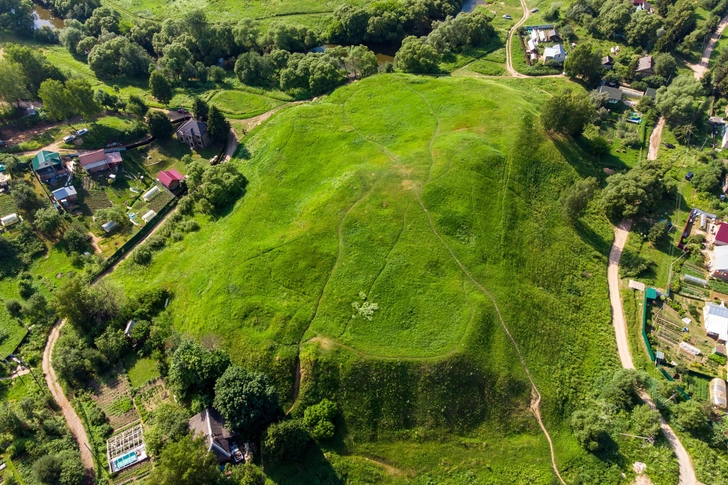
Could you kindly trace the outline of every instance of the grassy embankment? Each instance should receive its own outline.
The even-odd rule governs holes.
[[[171,303],[177,329],[194,337],[218,334],[235,358],[272,374],[284,401],[290,402],[299,345],[302,365],[301,406],[330,395],[341,404],[348,432],[344,440],[329,450],[329,461],[310,455],[311,470],[332,466],[340,472],[373,473],[360,457],[378,455],[385,465],[376,469],[394,483],[414,474],[450,481],[476,476],[509,483],[551,483],[548,448],[528,409],[530,393],[523,369],[495,316],[493,305],[459,268],[448,248],[495,298],[543,395],[543,412],[557,446],[557,462],[570,479],[589,470],[618,469],[579,450],[564,420],[617,366],[603,274],[612,233],[603,218],[594,215],[572,228],[563,218],[557,201],[559,192],[579,177],[599,175],[586,154],[564,142],[552,143],[537,130],[537,108],[546,96],[537,89],[563,80],[519,80],[425,79],[394,75],[371,78],[339,90],[313,104],[291,108],[277,115],[245,140],[251,159],[236,161],[250,181],[247,194],[231,211],[214,220],[201,220],[203,229],[158,254],[148,269],[124,261],[110,279],[130,293],[147,286],[166,286],[176,295]],[[669,450],[661,444],[654,453],[669,463]],[[629,463],[636,448],[620,443]],[[527,457],[528,466],[512,467],[516,456]],[[369,321],[363,304],[377,304]],[[289,470],[273,470],[285,482]]]

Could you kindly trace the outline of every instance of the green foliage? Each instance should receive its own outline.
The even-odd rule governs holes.
[[[231,429],[243,431],[254,434],[261,432],[271,422],[277,417],[279,410],[276,392],[268,377],[264,374],[256,372],[249,372],[240,367],[232,365],[217,379],[215,386],[215,393],[214,406],[225,419],[226,423]]]
[[[693,433],[698,433],[705,432],[708,428],[708,421],[705,412],[700,404],[695,400],[689,400],[679,404],[675,407],[676,421],[679,426],[684,430]]]
[[[216,106],[212,105],[209,111],[207,125],[208,131],[213,139],[219,141],[226,141],[230,132],[230,123]]]
[[[651,409],[648,405],[642,403],[641,405],[635,406],[631,414],[632,425],[634,433],[639,436],[654,439],[660,431],[660,415],[659,411]]]
[[[338,412],[336,404],[324,398],[320,403],[306,408],[304,414],[303,423],[308,429],[313,439],[319,441],[331,439],[334,435],[335,431],[335,427],[334,420]]]
[[[657,108],[671,125],[676,125],[688,122],[693,119],[697,114],[700,102],[703,95],[703,89],[700,83],[691,76],[679,76],[667,87],[658,88],[655,104]]]
[[[595,85],[600,79],[602,70],[601,59],[601,54],[588,43],[580,43],[577,47],[570,52],[564,64],[564,71],[572,78],[581,78],[589,85]]]
[[[573,412],[571,419],[571,429],[576,439],[583,448],[588,451],[593,452],[598,450],[602,441],[607,434],[608,429],[605,421],[596,410],[591,408]]]
[[[189,436],[184,436],[179,441],[173,442],[164,447],[154,469],[148,479],[152,483],[163,485],[195,485],[204,484],[215,485],[222,482],[222,477],[217,468],[218,462],[214,455],[207,451],[201,440],[194,440]]]
[[[94,343],[96,347],[105,357],[110,363],[114,363],[120,359],[128,350],[130,346],[128,337],[124,333],[122,330],[109,327],[100,336],[95,339]]]
[[[81,254],[89,250],[90,247],[91,237],[82,225],[74,223],[63,232],[62,241],[68,251]]]
[[[640,399],[638,394],[638,390],[644,387],[647,380],[647,375],[643,372],[625,369],[617,371],[612,377],[612,380],[602,388],[601,393],[605,401],[615,406],[619,409],[630,410]]]
[[[727,360],[726,356],[721,355],[717,354],[710,354],[709,359],[719,364],[720,365],[725,365]]]
[[[188,432],[187,426],[189,417],[189,413],[185,408],[173,403],[162,403],[156,408],[148,422],[146,423],[144,436],[148,452],[155,457],[159,456],[165,446],[178,440]]]
[[[196,343],[188,340],[182,342],[172,356],[168,379],[169,385],[183,401],[198,394],[205,401],[211,403],[216,382],[223,374],[230,364],[229,358],[226,353],[220,350],[206,350]]]
[[[160,102],[166,106],[171,101],[173,94],[172,85],[160,70],[153,70],[149,79],[149,87],[152,95]]]
[[[105,42],[92,43],[88,56],[88,65],[99,78],[121,76],[139,77],[147,74],[152,61],[151,57],[144,48],[123,36],[116,36]],[[84,50],[88,49],[90,45],[84,45]],[[81,49],[82,40],[77,49]]]
[[[193,101],[193,105],[192,110],[194,114],[196,119],[203,121],[207,120],[209,112],[209,107],[206,101],[201,98],[196,96]]]
[[[602,200],[608,216],[615,219],[628,218],[649,213],[660,203],[670,188],[663,180],[665,169],[659,162],[646,160],[640,163],[626,174],[617,174],[610,176],[607,180],[607,186],[602,193]]]
[[[725,176],[726,170],[722,160],[711,160],[705,169],[696,173],[691,182],[697,191],[708,194],[717,192],[721,189],[723,180]]]
[[[495,30],[490,23],[493,15],[479,8],[471,14],[461,13],[454,17],[448,17],[443,21],[435,21],[432,25],[433,30],[427,37],[427,41],[438,53],[456,52],[464,48],[480,46],[485,44],[495,37]]]
[[[9,43],[4,45],[3,49],[4,53],[3,59],[20,66],[22,78],[18,74],[14,74],[15,79],[25,79],[26,83],[25,87],[28,93],[32,96],[38,95],[39,89],[42,83],[48,79],[60,81],[64,81],[65,77],[61,70],[48,61],[42,51],[26,46],[22,46],[15,44]]]
[[[38,230],[48,235],[53,234],[58,229],[62,222],[62,218],[58,210],[48,207],[50,208],[39,209],[35,212],[34,223]]]
[[[145,102],[139,97],[134,95],[131,95],[128,100],[127,106],[127,110],[138,119],[143,120],[146,116],[149,109]]]
[[[411,36],[405,38],[395,57],[395,64],[397,68],[405,72],[412,73],[436,73],[439,69],[440,57],[436,50],[427,42],[426,38],[419,38]]]
[[[299,459],[305,452],[307,444],[311,439],[306,428],[301,420],[288,420],[273,424],[266,430],[262,443],[264,456],[273,463],[280,463],[293,462]]]
[[[560,199],[564,212],[568,218],[574,221],[582,217],[598,186],[596,178],[590,177],[570,186],[562,195]]]
[[[541,123],[544,128],[549,131],[574,136],[578,135],[582,133],[586,125],[593,117],[594,109],[587,95],[583,93],[562,91],[547,99],[541,114]]]
[[[175,130],[171,122],[166,113],[159,111],[154,111],[148,114],[147,121],[150,134],[158,139],[165,139],[171,137]]]
[[[648,233],[648,239],[654,246],[664,241],[667,235],[669,230],[669,226],[667,221],[661,221],[653,224]]]
[[[44,109],[50,118],[58,120],[67,120],[74,116],[81,115],[85,117],[92,117],[100,111],[100,108],[94,99],[94,93],[89,83],[85,79],[79,78],[72,78],[63,83],[60,81],[52,79],[45,80],[40,86],[38,93],[39,98],[42,100]]]

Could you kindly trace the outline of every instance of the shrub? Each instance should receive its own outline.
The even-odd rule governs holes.
[[[146,247],[141,247],[134,250],[132,254],[132,260],[137,264],[143,265],[147,265],[151,262],[152,256],[150,249]]]
[[[312,437],[317,441],[330,439],[334,436],[335,430],[335,426],[333,421],[337,413],[337,408],[335,404],[327,399],[323,399],[320,403],[310,407],[305,410],[304,415],[303,422],[310,432]]]
[[[267,429],[263,443],[264,455],[273,462],[280,463],[295,461],[303,455],[306,445],[310,441],[310,437],[303,423],[299,420],[290,420],[277,423],[272,425]]]

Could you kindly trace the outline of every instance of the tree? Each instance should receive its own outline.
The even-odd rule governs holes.
[[[168,116],[164,112],[158,111],[152,111],[147,118],[148,127],[151,135],[158,139],[165,139],[171,137],[175,130]]]
[[[32,186],[27,182],[23,180],[16,180],[11,183],[11,192],[15,205],[20,209],[29,212],[41,207],[42,207],[42,203]]]
[[[48,324],[49,316],[51,312],[47,299],[40,293],[35,293],[29,297],[22,311],[24,317],[30,321],[33,324],[44,326]]]
[[[650,229],[648,233],[648,240],[654,245],[658,244],[664,240],[668,233],[669,227],[667,221],[662,221],[654,224]]]
[[[574,49],[569,54],[564,64],[564,70],[569,77],[574,78],[580,78],[590,85],[596,84],[599,80],[602,72],[601,59],[599,52],[595,51],[589,43],[581,43]]]
[[[616,34],[622,34],[630,21],[634,8],[633,4],[628,0],[608,0],[603,3],[599,9],[598,22],[598,29],[600,34],[605,38],[609,38]]]
[[[161,71],[155,70],[151,74],[149,80],[149,85],[152,95],[160,102],[166,106],[171,101],[173,94],[172,87],[170,83]]]
[[[77,224],[72,224],[63,234],[62,241],[69,252],[83,253],[87,251],[90,247],[91,236],[88,233],[83,227]]]
[[[192,110],[196,118],[197,119],[203,121],[207,121],[209,111],[209,107],[207,103],[201,98],[199,96],[195,96],[193,100],[193,105]]]
[[[67,27],[61,31],[60,38],[61,42],[68,51],[74,56],[77,52],[77,46],[80,40],[85,36],[82,30],[78,28],[74,27]]]
[[[214,83],[219,84],[224,80],[225,74],[225,70],[219,66],[210,66],[208,69],[208,79]]]
[[[37,95],[39,88],[43,81],[50,79],[64,81],[65,77],[58,67],[51,64],[45,57],[40,50],[25,46],[21,46],[9,43],[4,46],[4,54],[3,58],[13,63],[20,65],[24,76],[27,81],[26,87],[31,96]]]
[[[574,412],[571,419],[571,428],[578,443],[587,451],[593,452],[598,450],[602,441],[607,434],[608,429],[605,420],[600,416],[596,410],[591,408]]]
[[[249,51],[239,56],[235,64],[234,71],[239,80],[245,84],[254,85],[262,85],[270,83],[273,73],[273,67],[268,56],[263,56],[254,51]]]
[[[46,454],[34,462],[32,470],[34,478],[39,482],[45,485],[56,485],[60,484],[60,477],[63,464],[56,455],[50,455]]]
[[[73,328],[84,334],[94,331],[99,324],[106,324],[119,314],[119,296],[114,289],[105,285],[97,285],[90,287],[79,278],[74,278],[55,293],[54,304],[57,312],[61,318],[66,318]]]
[[[426,42],[426,38],[420,38],[412,36],[405,38],[395,57],[395,63],[398,68],[405,72],[414,73],[432,73],[437,72],[439,68],[440,56],[431,45]]]
[[[194,69],[193,68],[191,62],[193,56],[186,46],[178,42],[174,42],[164,47],[163,51],[163,55],[159,60],[160,66],[167,70],[177,79],[186,79],[184,75]]]
[[[197,485],[204,484],[214,485],[222,482],[222,476],[217,470],[218,462],[214,455],[207,451],[201,440],[195,440],[189,436],[184,436],[179,441],[171,443],[163,448],[158,462],[149,477],[149,482],[160,485]]]
[[[688,400],[677,405],[675,410],[677,417],[677,422],[680,427],[685,430],[695,434],[703,432],[709,429],[707,417],[701,405],[696,400]]]
[[[230,130],[230,123],[216,106],[212,105],[210,108],[208,118],[207,127],[211,137],[215,140],[219,141],[223,141],[227,140]]]
[[[43,103],[44,109],[51,118],[58,120],[64,119],[66,120],[71,117],[74,111],[73,101],[70,96],[70,92],[65,87],[61,81],[50,79],[42,82],[38,94]]]
[[[3,74],[0,78],[0,100],[10,104],[17,102],[30,96],[27,86],[28,81],[20,64],[3,59],[0,63],[0,70]]]
[[[575,136],[582,133],[588,121],[592,119],[594,112],[594,108],[591,104],[587,95],[583,93],[563,91],[547,99],[541,114],[541,125],[548,131]]]
[[[632,412],[631,418],[634,431],[636,435],[654,439],[660,431],[660,416],[659,411],[651,409],[648,405],[643,404],[635,407]]]
[[[230,478],[235,485],[266,485],[266,476],[259,467],[251,462],[246,462],[244,466],[236,466],[232,468]]]
[[[139,120],[143,120],[146,116],[149,109],[143,99],[135,95],[130,95],[127,105],[127,110]]]
[[[703,89],[700,83],[691,76],[678,76],[669,87],[662,87],[657,90],[655,104],[657,108],[670,124],[678,124],[683,123],[694,118],[698,110],[698,106],[703,94]]]
[[[232,429],[241,430],[254,434],[261,431],[276,418],[279,410],[276,392],[268,377],[264,374],[256,372],[249,372],[239,366],[230,366],[215,383],[215,397],[213,406],[218,410]]]
[[[330,439],[334,436],[335,428],[334,419],[338,411],[336,405],[327,399],[323,399],[320,403],[307,408],[304,413],[303,423],[308,429],[312,437],[317,441]]]
[[[670,79],[677,71],[677,64],[674,57],[669,53],[661,53],[654,57],[654,63],[653,67],[655,74],[662,77],[666,79]]]
[[[310,437],[303,423],[299,420],[287,420],[282,422],[270,425],[266,431],[263,441],[263,453],[265,457],[275,463],[282,463],[294,461],[298,459],[302,456],[309,441]]]
[[[610,382],[602,388],[602,395],[607,402],[614,405],[619,409],[630,410],[639,399],[638,388],[643,387],[647,377],[642,373],[634,370],[624,369],[620,369],[614,373]]]
[[[596,178],[590,177],[574,184],[567,189],[562,195],[560,201],[565,213],[570,220],[575,221],[583,215],[598,186]]]
[[[64,450],[55,455],[49,454],[42,455],[34,464],[32,469],[34,478],[39,482],[45,485],[79,485],[83,484],[85,472],[78,453],[71,450]]]
[[[375,54],[365,46],[361,45],[349,47],[348,55],[351,67],[355,77],[359,79],[370,76],[378,72],[378,63]]]
[[[152,63],[152,59],[146,50],[141,46],[133,42],[126,36],[116,36],[105,42],[97,42],[90,48],[87,61],[89,66],[98,77],[128,76],[135,77],[145,76],[149,71],[149,67]],[[86,39],[79,41],[78,50],[89,48]]]
[[[199,396],[209,404],[212,400],[216,383],[230,364],[229,358],[226,353],[220,350],[205,350],[198,343],[190,341],[183,341],[172,356],[168,378],[170,386],[179,397],[184,400],[195,395]]]
[[[114,363],[119,360],[122,355],[129,349],[129,340],[123,331],[119,329],[113,329],[112,327],[108,327],[100,336],[95,339],[94,343],[96,347],[107,359],[110,363]]]
[[[146,427],[146,430],[144,435],[147,449],[152,456],[158,456],[164,447],[170,443],[174,442],[186,434],[188,430],[187,426],[189,417],[186,409],[174,403],[162,403],[159,407],[155,409]]]
[[[631,19],[626,28],[626,34],[628,42],[633,46],[640,46],[648,50],[651,50],[657,37],[657,32],[663,25],[663,19],[658,15],[654,15],[644,10],[639,10],[632,14]]]
[[[35,213],[34,218],[35,218],[34,222],[37,229],[47,235],[51,235],[58,229],[62,222],[62,218],[58,210],[50,207],[38,209]]]
[[[691,182],[697,191],[708,194],[709,193],[716,193],[720,191],[725,173],[725,168],[721,160],[712,160],[705,169],[695,174],[695,175]]]
[[[95,223],[100,230],[104,224],[111,221],[122,227],[127,225],[130,223],[124,211],[121,207],[116,206],[108,208],[100,209],[94,213]]]
[[[116,110],[119,105],[119,97],[113,94],[107,92],[103,90],[97,90],[94,94],[94,100],[98,105],[103,107],[109,110]]]

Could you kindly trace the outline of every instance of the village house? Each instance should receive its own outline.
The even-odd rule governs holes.
[[[161,171],[158,175],[157,180],[164,185],[167,189],[172,190],[176,190],[179,186],[179,182],[185,178],[175,169]]]
[[[78,197],[76,189],[71,185],[54,190],[52,193],[53,198],[60,204],[66,208],[71,202],[77,201]]]
[[[612,69],[613,67],[614,62],[612,57],[608,55],[604,57],[602,57],[601,64],[604,69]]]
[[[725,344],[728,340],[728,309],[722,301],[718,306],[718,304],[707,302],[703,308],[704,326],[706,335],[717,341]]]
[[[32,166],[33,170],[43,182],[51,182],[60,177],[66,176],[68,173],[64,165],[60,156],[57,152],[52,152],[44,150],[40,150],[32,160]]]
[[[78,158],[79,164],[89,173],[93,173],[102,171],[115,169],[123,164],[121,154],[118,152],[105,153],[103,149],[81,155]]]
[[[643,76],[649,76],[654,75],[654,71],[653,66],[654,65],[652,56],[646,56],[639,59],[638,65],[634,72]]]
[[[620,88],[615,88],[604,85],[599,87],[599,93],[606,93],[609,97],[607,102],[611,104],[616,104],[622,101],[623,93]]]
[[[191,149],[202,149],[208,147],[212,141],[210,134],[208,133],[206,123],[197,121],[193,119],[189,119],[178,128],[176,132],[177,137],[180,142],[188,144]]]
[[[719,226],[715,236],[714,243],[713,243],[715,247],[728,245],[728,224],[722,222]]]
[[[239,434],[232,432],[225,427],[225,421],[218,411],[213,408],[208,408],[189,419],[188,426],[194,436],[203,438],[209,452],[212,452],[221,464],[230,461],[237,463],[246,460],[236,443]]]
[[[547,47],[544,52],[544,62],[548,62],[550,60],[560,63],[564,62],[566,58],[566,53],[561,44],[557,44],[551,47]]]

